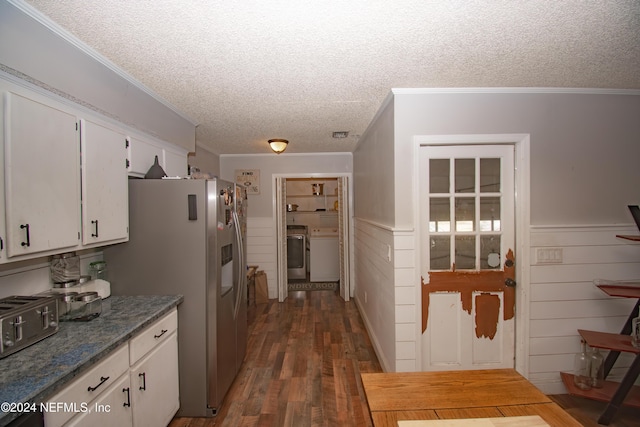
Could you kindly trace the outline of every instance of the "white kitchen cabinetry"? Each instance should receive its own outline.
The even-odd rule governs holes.
[[[128,373],[119,378],[111,387],[107,389],[93,402],[87,408],[87,412],[79,414],[71,419],[66,425],[67,427],[100,426],[128,427],[132,425],[131,394],[130,379]]]
[[[106,127],[84,118],[81,122],[82,187],[82,242],[84,246],[91,246],[126,241],[128,237],[128,181],[126,162],[127,158],[126,139],[124,133]]]
[[[144,177],[150,168],[154,163],[156,155],[160,165],[168,176],[172,177],[179,176],[185,176],[187,173],[187,152],[177,152],[180,150],[173,150],[165,148],[161,142],[155,143],[147,139],[134,136],[128,138],[129,143],[128,152],[128,172],[131,176],[140,177]]]
[[[0,185],[0,199],[4,198],[6,208],[0,216],[0,263],[16,261],[124,241],[128,240],[128,193],[126,159],[127,152],[124,132],[115,130],[92,120],[80,120],[64,105],[55,103],[35,94],[27,96],[20,93],[5,92],[4,113],[2,124],[3,148],[1,161],[4,171]]]
[[[157,155],[162,167],[163,153],[162,148],[139,138],[133,137],[129,137],[128,156],[128,173],[134,176],[143,177],[154,163],[155,157]]]
[[[158,345],[146,356],[131,368],[132,399],[134,407],[133,414],[133,427],[148,426],[167,426],[179,407],[179,388],[177,334],[175,330],[162,342]]]
[[[128,345],[124,344],[105,359],[93,367],[86,373],[75,380],[46,402],[48,410],[44,411],[44,419],[45,427],[58,427],[64,425],[75,416],[87,414],[88,410],[94,408],[96,399],[106,397],[102,394],[109,389],[122,375],[126,377],[129,369],[128,356]]]
[[[177,309],[156,322],[130,341],[129,354],[129,359],[132,366],[130,371],[132,390],[133,414],[133,427],[148,426],[166,426],[170,421],[179,408],[179,384],[178,361],[177,326]]]
[[[76,117],[47,103],[26,98],[17,94],[6,92],[5,96],[4,139],[4,162],[6,221],[6,235],[5,242],[8,258],[53,251],[62,252],[62,249],[77,247],[80,239],[80,188],[79,147]]]
[[[179,407],[179,386],[177,324],[177,308],[172,311],[138,334],[90,370],[47,401],[49,405],[66,404],[67,408],[60,408],[57,412],[45,411],[44,415],[45,427],[72,426],[103,426],[164,427],[169,424]],[[75,413],[71,408],[79,408]]]
[[[178,176],[182,177],[188,174],[187,157],[187,153],[178,153],[164,148],[164,162],[165,164],[164,169],[168,176],[173,177]]]

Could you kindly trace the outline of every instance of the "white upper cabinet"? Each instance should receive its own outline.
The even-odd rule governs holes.
[[[163,155],[163,149],[144,140],[134,137],[128,139],[129,141],[128,172],[133,176],[143,177],[148,171],[150,167],[154,164],[155,156],[157,156],[162,167]]]
[[[186,152],[182,153],[178,153],[170,150],[164,149],[164,169],[166,174],[170,177],[176,177],[178,176],[183,177],[188,175],[187,157]]]
[[[123,132],[116,131],[84,118],[81,122],[82,189],[82,242],[84,246],[89,246],[128,240],[128,196],[127,157],[126,138]]]
[[[135,177],[144,177],[154,163],[156,155],[160,165],[169,177],[183,176],[187,175],[187,152],[178,148],[172,149],[165,148],[167,144],[149,139],[133,136],[128,138],[129,143],[128,150],[128,174]]]
[[[6,246],[8,258],[18,256],[77,247],[80,237],[80,179],[78,130],[75,116],[50,105],[9,92],[5,94],[4,125],[4,159],[6,234]]]
[[[27,88],[4,79],[0,76],[0,198],[0,264],[41,257],[128,241],[128,176],[143,177],[157,157],[168,176],[187,175],[187,151],[114,122],[107,118],[64,100],[58,100],[37,89]]]

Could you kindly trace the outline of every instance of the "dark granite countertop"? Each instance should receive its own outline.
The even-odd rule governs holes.
[[[102,301],[102,312],[99,317],[87,322],[60,322],[59,332],[39,342],[0,360],[0,403],[34,403],[38,405],[57,392],[77,376],[107,356],[115,349],[181,303],[184,298],[180,295],[174,296],[112,296]],[[21,414],[0,411],[0,426],[4,426]]]

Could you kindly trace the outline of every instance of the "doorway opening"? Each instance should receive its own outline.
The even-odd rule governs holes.
[[[337,174],[315,174],[311,175],[297,175],[275,176],[275,215],[277,235],[278,300],[283,302],[290,290],[339,290],[342,298],[348,301],[351,293],[350,286],[350,219],[349,176]]]

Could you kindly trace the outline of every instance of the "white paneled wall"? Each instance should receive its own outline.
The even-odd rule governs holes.
[[[396,359],[395,368],[396,372],[412,372],[418,370],[417,353],[417,348],[420,344],[417,340],[417,325],[421,318],[421,301],[416,289],[415,276],[415,248],[413,231],[393,230],[392,260],[394,268],[395,297],[396,351]]]
[[[412,232],[394,230],[371,222],[355,219],[355,298],[384,371],[416,371],[416,323],[419,318],[419,301],[416,297],[416,287],[414,282],[415,254]]]
[[[546,394],[566,393],[560,378],[560,372],[573,370],[573,357],[580,347],[579,328],[607,332],[619,332],[636,300],[610,297],[596,287],[592,281],[599,278],[613,280],[640,280],[640,244],[617,238],[615,234],[637,234],[637,228],[628,226],[583,226],[579,227],[532,227],[531,234],[530,287],[529,291],[530,303],[529,334],[529,379]],[[415,282],[415,250],[413,232],[408,230],[399,231],[367,221],[355,219],[355,298],[384,371],[413,371],[420,370],[417,352],[420,315],[419,287]],[[623,353],[612,371],[610,378],[617,381],[621,378],[632,359]],[[558,249],[563,259],[546,263],[538,258],[538,249]]]
[[[277,264],[276,241],[276,232],[272,217],[247,217],[247,265],[258,265],[258,270],[264,270],[267,276],[270,299],[277,298],[276,268]]]
[[[595,286],[593,280],[598,278],[613,280],[640,280],[640,244],[614,237],[618,234],[638,234],[637,228],[620,226],[595,226],[591,227],[531,227],[530,323],[529,356],[529,379],[547,394],[566,393],[560,378],[560,371],[572,371],[574,354],[580,349],[580,337],[576,329],[585,329],[616,333],[621,329],[636,301],[631,299],[610,297]],[[621,355],[609,377],[618,380],[630,362],[628,355]],[[538,250],[553,249],[562,258],[549,263]]]

